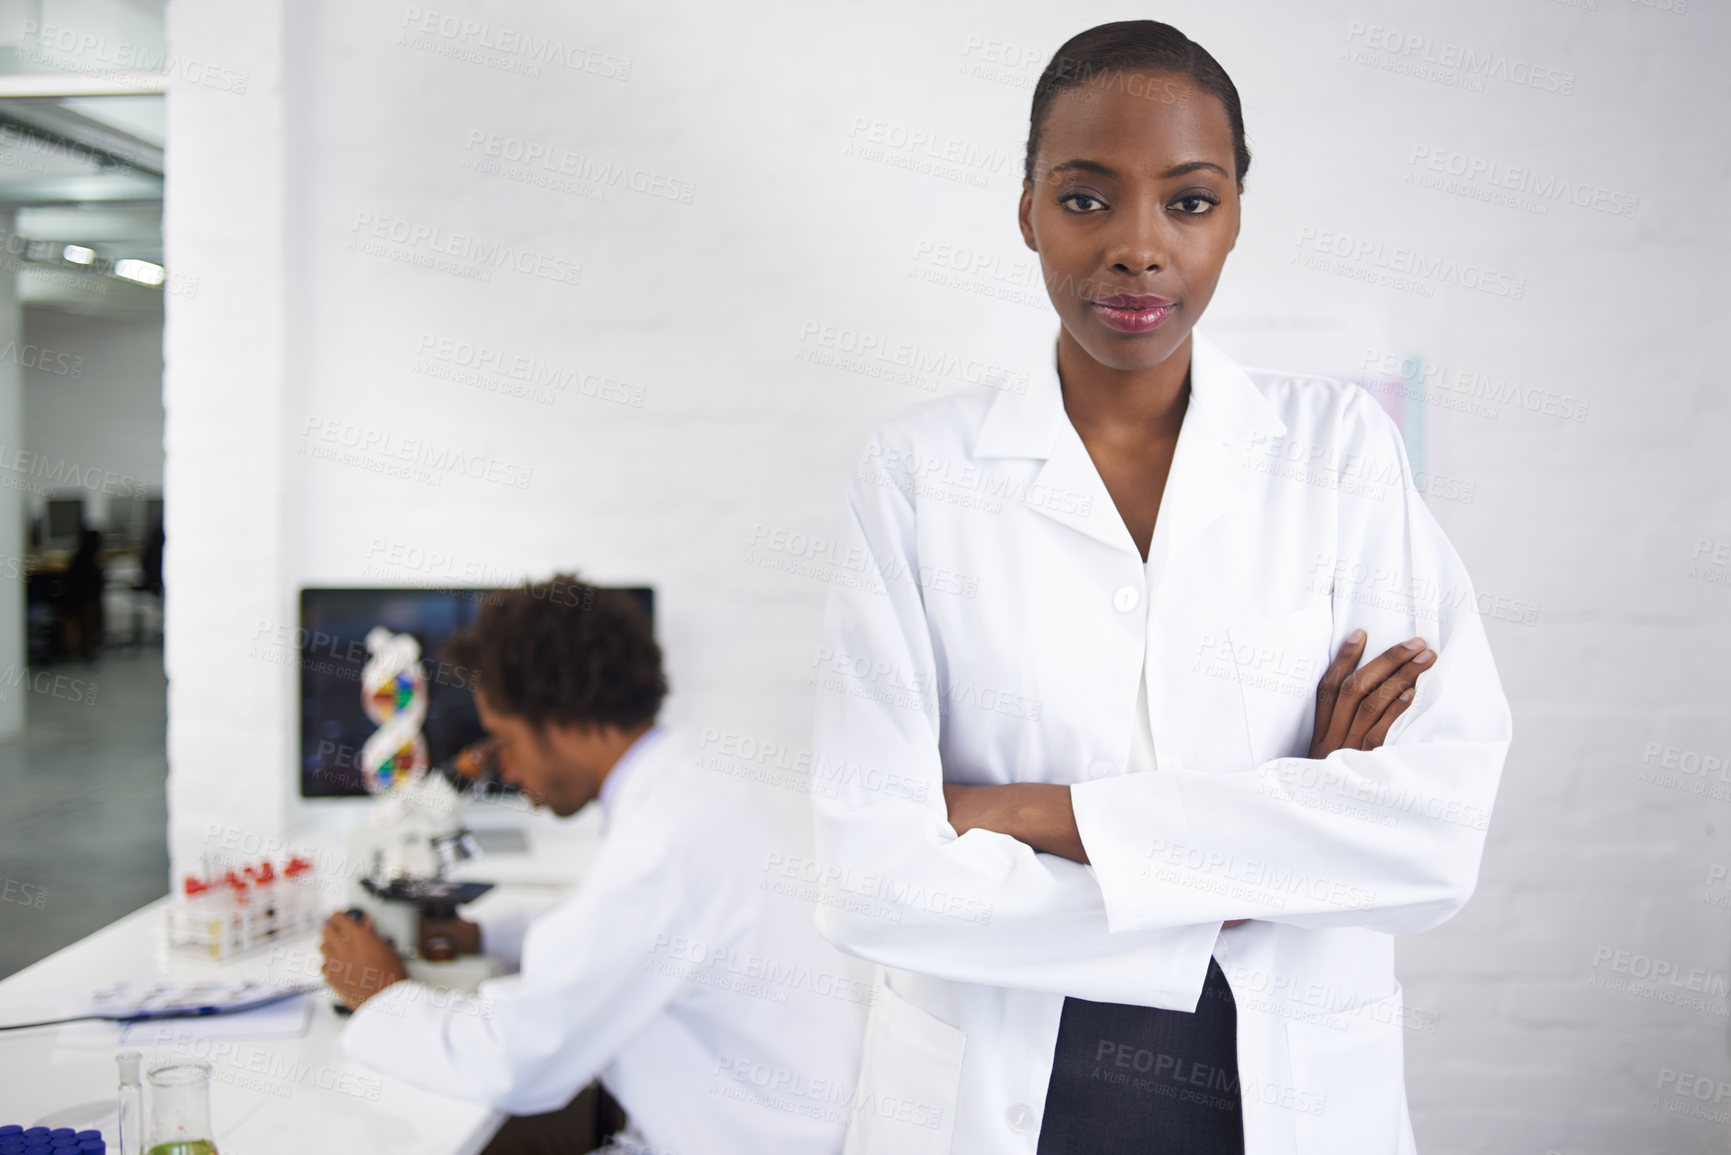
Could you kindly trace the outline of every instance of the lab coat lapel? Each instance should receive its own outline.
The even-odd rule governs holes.
[[[982,423],[974,448],[974,458],[1043,458],[1043,464],[1023,498],[1028,508],[1114,548],[1137,556],[1136,547],[1086,448],[1064,410],[1054,342],[1030,377],[1027,391],[999,393]]]
[[[1137,548],[1085,445],[1059,406],[1056,443],[1029,490],[1026,500],[1030,508],[1118,550],[1139,557]]]
[[[1192,330],[1191,395],[1162,502],[1150,561],[1157,573],[1197,535],[1243,500],[1252,481],[1243,445],[1256,437],[1279,436],[1285,425],[1241,368],[1198,332]],[[999,393],[982,424],[975,446],[975,458],[1020,457],[1045,459],[1026,500],[1030,508],[1118,550],[1138,556],[1134,542],[1081,439],[1064,410],[1054,342],[1024,393]]]
[[[1285,434],[1285,425],[1245,372],[1202,334],[1192,330],[1191,397],[1158,516],[1160,524],[1151,552],[1151,564],[1156,574],[1164,572],[1165,565],[1213,523],[1243,502],[1252,487],[1252,460],[1246,449],[1256,441]]]

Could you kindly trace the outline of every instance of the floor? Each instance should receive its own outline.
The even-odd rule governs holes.
[[[166,846],[166,679],[159,645],[107,650],[92,664],[74,660],[30,669],[30,677],[0,692],[27,694],[26,733],[0,744],[0,979],[166,894],[168,869]]]

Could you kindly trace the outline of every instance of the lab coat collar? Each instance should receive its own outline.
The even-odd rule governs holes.
[[[1191,395],[1167,484],[1150,561],[1170,555],[1243,498],[1251,476],[1231,446],[1258,437],[1283,435],[1286,427],[1271,404],[1237,364],[1197,330],[1191,330]],[[1121,551],[1141,557],[1087,451],[1064,409],[1054,341],[1024,393],[1002,392],[995,397],[975,440],[975,458],[1012,457],[1043,459],[1045,463],[1027,494],[1029,507]]]
[[[642,765],[669,731],[663,724],[656,723],[636,739],[619,758],[603,780],[597,800],[602,812],[604,826],[610,824],[622,807],[629,805],[642,791],[633,787],[646,788],[652,775]]]
[[[977,435],[974,449],[975,457],[1049,458],[1068,419],[1063,405],[1054,338],[1046,355],[1041,358],[1025,392],[998,392]],[[1191,398],[1187,424],[1191,413],[1226,440],[1244,439],[1259,433],[1274,437],[1284,433],[1284,425],[1276,411],[1239,366],[1197,329],[1191,330]]]

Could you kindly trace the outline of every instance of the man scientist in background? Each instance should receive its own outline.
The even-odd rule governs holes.
[[[477,714],[497,745],[503,777],[563,819],[596,800],[604,813],[600,847],[591,870],[572,897],[529,924],[518,975],[485,981],[478,992],[491,1014],[438,1006],[368,923],[333,914],[322,938],[326,980],[354,1013],[341,1038],[348,1055],[413,1084],[522,1116],[556,1112],[596,1077],[628,1113],[632,1126],[607,1149],[673,1155],[834,1153],[842,1148],[870,985],[848,977],[851,963],[817,936],[809,903],[757,887],[769,852],[787,844],[748,782],[699,766],[693,737],[656,721],[667,687],[649,620],[627,592],[594,588],[564,573],[490,600],[472,629],[450,640],[444,657],[477,672]],[[556,1115],[510,1121],[487,1151],[580,1150],[567,1144],[534,1145]]]

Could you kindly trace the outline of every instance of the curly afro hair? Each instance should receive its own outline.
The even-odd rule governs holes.
[[[628,591],[593,587],[567,572],[508,591],[489,594],[474,626],[451,637],[440,654],[446,662],[469,668],[493,711],[520,718],[538,729],[550,726],[611,726],[628,730],[653,721],[668,690],[660,651],[646,613]]]

